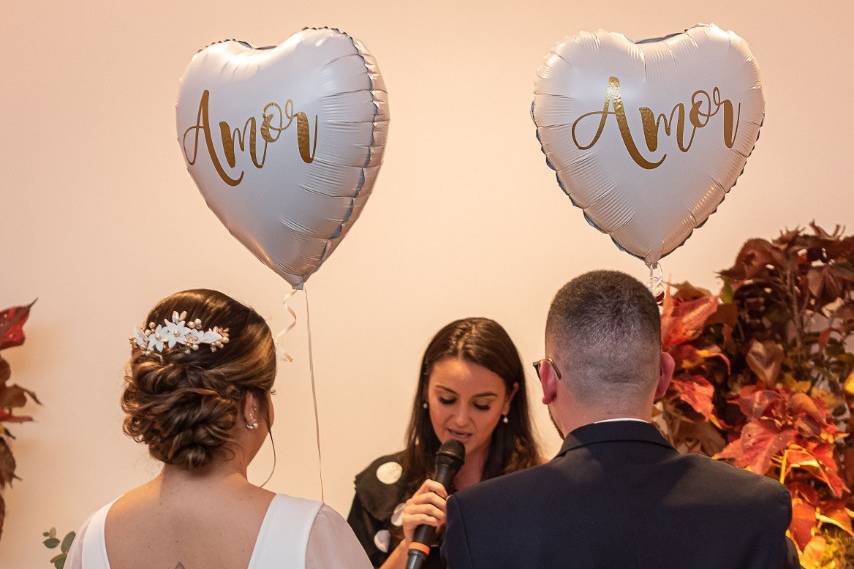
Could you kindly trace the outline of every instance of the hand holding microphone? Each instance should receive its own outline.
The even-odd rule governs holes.
[[[428,556],[437,531],[445,522],[447,494],[446,488],[450,485],[464,461],[465,451],[463,444],[455,440],[449,440],[442,445],[436,455],[436,465],[435,480],[427,480],[407,503],[403,513],[404,532],[409,552],[405,569],[417,569],[421,567]]]

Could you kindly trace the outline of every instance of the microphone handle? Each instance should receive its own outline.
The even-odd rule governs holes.
[[[422,551],[416,550],[410,550],[408,554],[407,562],[405,568],[408,569],[421,569],[426,561],[427,557]]]
[[[423,524],[416,527],[413,537],[413,543],[422,544],[430,548],[435,538],[436,528],[429,525]],[[438,465],[435,477],[435,480],[441,484],[447,489],[452,481],[459,467],[454,468],[448,464],[443,463]],[[419,549],[410,548],[407,562],[406,569],[421,569],[428,555]]]

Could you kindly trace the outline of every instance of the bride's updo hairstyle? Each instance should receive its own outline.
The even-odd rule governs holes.
[[[123,431],[138,442],[146,443],[154,459],[189,470],[202,469],[231,448],[234,426],[242,423],[242,404],[247,393],[253,393],[258,399],[263,417],[267,412],[267,397],[274,383],[276,372],[276,353],[270,329],[259,313],[216,290],[196,289],[176,293],[160,301],[145,320],[143,330],[172,321],[176,313],[191,327],[202,332],[213,329],[223,332],[224,341],[213,343],[200,340],[194,348],[179,343],[170,348],[168,341],[157,348],[147,349],[132,340],[132,354],[121,402],[125,414]]]

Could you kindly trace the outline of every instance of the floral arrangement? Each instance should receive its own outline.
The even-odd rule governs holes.
[[[14,410],[25,406],[30,399],[40,404],[35,392],[18,385],[10,384],[11,370],[9,363],[0,354],[0,491],[16,479],[16,463],[9,442],[15,438],[8,428],[8,424],[32,421],[32,417],[16,415]],[[32,305],[13,307],[0,312],[0,351],[23,344],[25,340],[23,327],[29,316]],[[1,538],[5,517],[5,502],[0,494],[0,536]]]
[[[719,273],[723,285],[718,295],[685,283],[672,285],[665,295],[662,317],[662,343],[676,361],[676,372],[659,417],[678,449],[700,452],[780,481],[791,493],[793,517],[789,531],[806,569],[840,569],[854,566],[854,544],[852,487],[854,476],[854,406],[854,354],[850,351],[854,320],[854,239],[837,226],[831,234],[812,222],[809,229],[786,231],[772,241],[752,238],[743,245],[732,267]]]

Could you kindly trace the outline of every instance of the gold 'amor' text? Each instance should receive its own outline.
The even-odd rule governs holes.
[[[219,136],[228,168],[235,169],[237,160],[235,146],[242,152],[246,152],[247,134],[248,136],[249,156],[254,166],[259,169],[264,167],[267,157],[268,146],[279,139],[283,131],[287,130],[296,119],[297,126],[297,145],[301,159],[306,163],[313,163],[317,144],[318,121],[315,115],[314,140],[312,145],[310,138],[308,117],[302,112],[294,112],[292,100],[288,99],[283,105],[273,102],[266,104],[262,111],[262,123],[259,130],[255,116],[248,117],[242,128],[234,128],[226,121],[218,122]],[[205,90],[201,96],[195,124],[184,131],[182,143],[185,156],[190,165],[195,164],[198,152],[200,135],[204,137],[205,146],[214,167],[221,179],[230,186],[238,186],[243,179],[245,172],[241,171],[235,176],[230,175],[224,167],[215,147],[209,114],[210,91]],[[192,148],[190,153],[187,146],[188,137],[192,137]],[[258,134],[261,138],[261,152],[259,157]]]
[[[697,90],[692,95],[687,118],[688,129],[686,133],[686,106],[682,103],[675,104],[668,116],[663,113],[656,115],[654,111],[648,107],[642,107],[638,109],[643,127],[646,148],[652,153],[658,149],[658,136],[662,127],[667,136],[675,135],[677,146],[681,152],[689,152],[697,130],[705,127],[723,108],[723,141],[727,148],[732,148],[736,138],[740,119],[741,103],[738,104],[736,113],[733,103],[728,99],[721,99],[720,88],[714,87],[711,94],[704,90]],[[614,115],[624,145],[634,162],[645,169],[655,169],[663,163],[668,154],[663,154],[657,161],[645,158],[636,144],[630,129],[622,99],[619,78],[610,76],[602,110],[589,112],[579,116],[572,124],[572,139],[578,149],[586,150],[594,146],[602,135],[609,116]],[[598,117],[599,121],[595,134],[587,144],[582,144],[577,138],[576,129],[580,123],[590,117]]]

